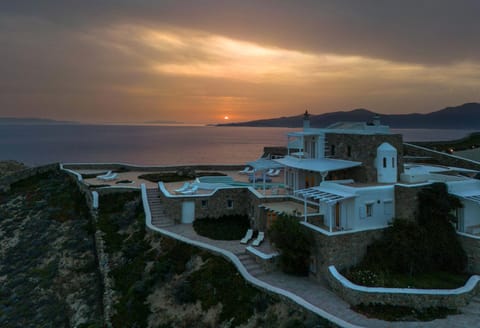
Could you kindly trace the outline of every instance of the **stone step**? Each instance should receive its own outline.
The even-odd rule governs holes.
[[[265,274],[265,271],[261,268],[260,267],[255,269],[249,270],[247,271],[253,276],[258,276],[262,274]]]

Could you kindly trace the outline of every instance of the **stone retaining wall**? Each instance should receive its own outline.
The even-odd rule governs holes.
[[[468,260],[467,267],[467,271],[476,274],[480,274],[480,236],[474,236],[463,233],[457,233],[460,242],[467,255]]]
[[[334,292],[352,305],[365,304],[381,304],[412,307],[416,309],[423,309],[433,307],[444,307],[454,309],[467,305],[472,297],[480,292],[480,276],[472,276],[463,287],[451,290],[431,289],[390,288],[370,287],[359,286],[351,282],[340,274],[334,266],[330,266],[326,277],[327,281]]]
[[[225,170],[239,170],[243,169],[246,165],[229,165],[206,164],[178,165],[146,166],[129,164],[119,163],[69,163],[67,164],[63,164],[64,168],[68,169],[77,170],[126,170],[133,171],[156,172],[165,172],[170,171],[185,170],[190,168],[196,170],[204,170],[209,171],[214,170],[218,171]]]
[[[368,245],[383,235],[385,228],[372,230],[358,231],[351,233],[341,233],[329,235],[316,231],[312,231],[315,243],[312,253],[315,262],[311,264],[312,268],[312,276],[320,280],[322,280],[330,265],[334,265],[341,270],[357,265],[363,258],[366,252]]]
[[[480,170],[480,163],[472,160],[463,158],[445,153],[433,150],[423,147],[407,143],[404,143],[403,146],[404,156],[413,156],[428,157],[435,162],[441,165],[450,166],[460,167],[468,169]]]
[[[416,219],[416,214],[418,207],[418,192],[426,187],[423,185],[416,185],[412,186],[404,185],[395,185],[394,189],[395,201],[395,217],[412,221]]]

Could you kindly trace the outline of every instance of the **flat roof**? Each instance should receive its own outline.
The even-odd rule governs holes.
[[[358,162],[336,159],[323,158],[319,159],[301,159],[290,156],[286,156],[286,157],[273,160],[285,166],[300,169],[311,171],[320,172],[324,172],[340,170],[354,167],[362,165],[362,163]]]

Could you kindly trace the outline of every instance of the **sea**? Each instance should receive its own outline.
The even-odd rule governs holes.
[[[0,160],[16,160],[32,166],[57,162],[70,163],[110,163],[114,162],[149,165],[200,164],[240,164],[255,160],[262,155],[264,146],[284,146],[287,140],[286,133],[299,129],[279,128],[198,126],[177,125],[101,125],[59,124],[57,125],[0,125]],[[405,141],[421,141],[450,140],[463,137],[474,131],[468,130],[408,129],[391,129],[395,133],[402,133]]]

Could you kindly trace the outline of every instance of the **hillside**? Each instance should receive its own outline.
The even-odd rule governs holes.
[[[112,327],[279,327],[331,327],[326,321],[300,307],[252,286],[243,279],[231,263],[222,258],[147,230],[139,192],[118,192],[101,196],[99,214],[90,215],[83,196],[71,178],[61,171],[53,170],[13,184],[9,192],[0,194],[0,327],[83,327],[96,328],[109,326],[103,319],[106,315]]]
[[[480,129],[480,103],[468,103],[454,107],[448,107],[440,110],[425,114],[412,113],[410,114],[380,114],[381,122],[393,128],[412,128],[435,129],[468,129],[475,130]],[[363,121],[367,122],[371,121],[375,113],[366,109],[357,109],[349,111],[340,111],[310,116],[311,126],[320,128],[325,127],[337,122],[344,121]],[[219,126],[241,126],[264,127],[286,127],[297,128],[302,126],[303,114],[294,116],[235,123],[223,124],[219,124]]]

